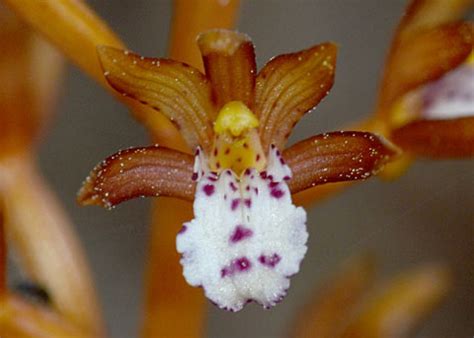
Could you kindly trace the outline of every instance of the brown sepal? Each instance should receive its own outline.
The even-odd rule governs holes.
[[[331,43],[325,43],[296,53],[281,55],[269,61],[259,73],[256,80],[254,111],[260,119],[260,132],[263,148],[267,149],[272,143],[282,150],[293,128],[302,116],[314,107],[327,95],[333,84],[336,64],[337,47]]]
[[[171,120],[178,128],[189,145],[193,149],[199,145],[206,150],[210,149],[213,136],[212,125],[215,115],[211,100],[211,90],[209,82],[203,74],[189,65],[168,59],[146,58],[130,52],[106,46],[100,46],[97,51],[104,71],[104,75],[111,86],[123,95],[128,96],[161,112]]]
[[[390,108],[400,97],[424,84],[436,80],[449,71],[463,63],[472,51],[474,42],[474,25],[471,23],[451,23],[421,32],[402,41],[393,52],[389,59],[383,81],[380,102],[380,109],[388,112]]]
[[[420,120],[414,121],[392,131],[391,140],[406,151],[421,156],[436,158],[458,158],[474,156],[474,117],[466,117],[449,120]]]
[[[248,36],[234,31],[220,29],[206,32],[200,35],[198,39],[198,44],[202,54],[206,75],[211,80],[213,95],[213,99],[218,109],[222,107],[225,103],[232,101],[241,101],[250,107],[253,102],[256,71],[255,51],[252,42]]]
[[[78,194],[78,202],[84,205],[98,205],[109,208],[127,200],[138,197],[168,196],[192,201],[195,187],[192,179],[194,158],[190,155],[166,148],[157,146],[139,148],[132,148],[121,151],[109,157],[95,167],[84,183]]]
[[[289,182],[289,188],[293,194],[314,186],[326,183],[365,179],[373,175],[397,153],[396,149],[384,139],[371,133],[354,131],[345,131],[343,132],[334,132],[315,136],[295,144],[284,151],[283,156],[293,172],[293,177]]]

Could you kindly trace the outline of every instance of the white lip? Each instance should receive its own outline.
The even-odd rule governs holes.
[[[183,274],[190,285],[203,287],[208,298],[222,308],[234,311],[240,310],[250,299],[268,307],[273,306],[283,298],[290,283],[288,277],[298,272],[300,264],[307,250],[306,212],[301,208],[293,205],[290,192],[284,178],[291,176],[291,170],[280,159],[279,151],[273,147],[270,151],[266,175],[262,175],[254,169],[246,170],[239,179],[231,170],[224,171],[219,175],[207,172],[198,180],[194,205],[195,219],[185,224],[185,231],[177,236],[177,249],[182,255]],[[197,158],[196,163],[203,163],[201,158]],[[204,170],[197,164],[197,170]]]
[[[470,64],[465,64],[448,73],[440,79],[428,85],[422,89],[422,97],[423,101],[422,114],[423,118],[432,120],[443,119],[450,119],[474,116],[474,66]]]

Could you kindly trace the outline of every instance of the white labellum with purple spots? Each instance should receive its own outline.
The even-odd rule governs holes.
[[[222,171],[219,175],[209,171],[205,164],[207,162],[201,151],[197,152],[195,172],[197,183],[194,205],[194,219],[184,225],[177,238],[177,251],[182,254],[181,262],[184,276],[188,283],[194,286],[202,286],[207,297],[221,308],[238,312],[248,301],[255,301],[266,307],[271,307],[281,300],[285,295],[290,283],[289,277],[299,271],[300,264],[307,250],[306,213],[303,208],[293,205],[289,189],[285,181],[291,177],[291,171],[284,162],[276,148],[272,147],[269,154],[266,171],[259,172],[254,169],[247,169],[239,178],[230,170]]]

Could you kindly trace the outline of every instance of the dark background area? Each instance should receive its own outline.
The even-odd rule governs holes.
[[[453,161],[419,161],[401,178],[391,183],[372,179],[320,204],[309,210],[308,228],[310,232],[309,251],[299,274],[292,279],[292,288],[283,303],[268,312],[253,304],[237,314],[226,313],[209,304],[208,337],[283,337],[297,311],[314,289],[348,257],[367,250],[375,252],[381,264],[380,277],[385,278],[424,262],[441,261],[451,265],[455,278],[455,288],[446,302],[423,326],[417,337],[471,337],[474,333],[474,294],[473,290],[474,218],[474,162],[470,160]],[[148,140],[145,130],[131,118],[126,109],[95,83],[71,65],[65,79],[56,119],[40,151],[41,168],[70,214],[80,235],[92,267],[111,336],[118,338],[136,337],[143,300],[143,277],[149,237],[149,200],[132,201],[110,211],[94,207],[82,208],[75,204],[75,195],[81,183],[93,166],[108,155],[124,147],[146,145]],[[302,49],[327,40],[338,43],[340,50],[338,59],[336,83],[331,93],[319,107],[300,122],[293,135],[292,142],[320,132],[335,130],[368,115],[372,109],[383,62],[392,33],[402,13],[405,0],[335,0],[301,1],[271,0],[243,1],[238,29],[253,37],[260,67],[270,56]],[[166,56],[171,15],[171,1],[131,0],[126,1],[88,1],[133,50],[147,56]]]

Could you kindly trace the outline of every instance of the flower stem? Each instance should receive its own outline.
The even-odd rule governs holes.
[[[102,321],[90,272],[85,260],[85,256],[74,232],[72,225],[57,201],[38,173],[30,154],[23,154],[15,157],[5,158],[0,162],[0,193],[5,197],[5,227],[12,246],[18,256],[21,266],[30,277],[48,290],[51,295],[54,307],[69,321],[95,335],[100,336],[103,332]]]
[[[4,227],[4,208],[3,203],[4,202],[0,201],[0,299],[2,299],[6,292],[6,278],[7,270],[6,272],[7,266],[7,251],[5,238]]]
[[[198,337],[202,335],[204,327],[205,311],[205,303],[202,290],[193,288],[185,283],[175,246],[175,237],[182,224],[192,218],[192,207],[190,203],[167,198],[161,198],[153,203],[152,224],[152,240],[146,278],[146,298],[144,322],[142,328],[142,337],[149,338],[161,336],[166,337]],[[238,0],[221,1],[217,0],[202,0],[198,1],[176,0],[175,4],[171,35],[170,58],[185,62],[202,69],[202,62],[196,43],[196,37],[200,32],[214,28],[232,28],[235,23],[239,4]],[[173,139],[164,140],[163,144],[174,148]]]

